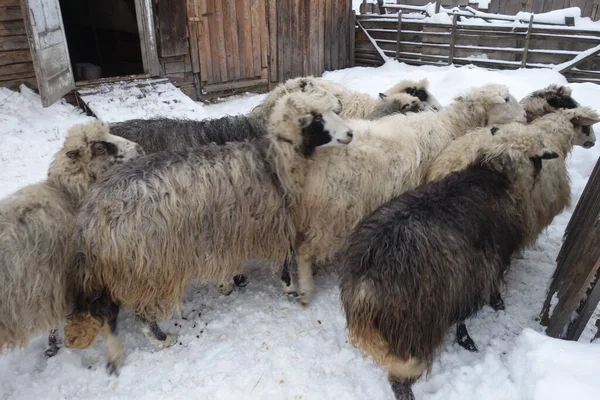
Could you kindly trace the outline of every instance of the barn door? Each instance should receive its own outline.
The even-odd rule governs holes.
[[[72,69],[58,0],[21,0],[21,7],[23,11],[25,24],[37,80],[43,106],[48,107],[76,87]]]
[[[197,33],[201,74],[201,80],[207,84],[233,83],[231,87],[236,87],[235,81],[266,80],[268,75],[268,52],[269,38],[266,17],[266,0],[195,0],[196,8],[196,14],[199,25]]]

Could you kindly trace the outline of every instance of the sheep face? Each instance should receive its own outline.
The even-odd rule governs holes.
[[[133,160],[145,154],[141,146],[136,143],[117,136],[110,135],[108,125],[97,120],[90,123],[75,125],[70,129],[62,149],[57,152],[48,172],[49,177],[62,181],[68,186],[73,186],[77,187],[76,191],[80,194],[103,173],[112,166]]]
[[[531,93],[520,101],[521,104],[524,108],[527,114],[527,121],[528,123],[542,116],[555,111],[558,109],[573,109],[581,106],[571,96],[571,90],[569,87],[552,84],[545,88]]]
[[[278,140],[289,143],[306,155],[312,154],[317,147],[345,145],[351,142],[353,135],[351,128],[337,115],[341,110],[340,101],[328,91],[314,87],[309,91],[291,93],[281,98],[277,103],[271,117],[271,132],[275,133]]]
[[[586,149],[592,148],[595,144],[596,138],[595,133],[593,127],[594,124],[600,122],[600,120],[597,116],[591,115],[582,115],[576,116],[571,119],[571,123],[573,124],[575,131],[573,138],[572,145],[580,146]]]
[[[395,94],[407,94],[418,99],[422,104],[425,109],[429,109],[434,111],[438,111],[442,109],[441,105],[432,93],[428,92],[428,87],[429,83],[427,79],[423,79],[420,81],[405,80],[400,82],[382,94],[389,96]],[[414,111],[417,112],[422,110]]]
[[[488,119],[488,125],[509,123],[514,121],[522,123],[527,122],[525,110],[515,97],[511,95],[506,87],[501,87],[500,89],[489,92],[490,96],[487,98],[489,110]]]
[[[415,96],[404,93],[387,95],[383,93],[379,94],[380,99],[370,117],[375,116],[385,116],[399,113],[404,114],[411,113],[416,113],[430,109],[433,110],[433,108],[428,107]],[[371,120],[375,118],[367,118]]]

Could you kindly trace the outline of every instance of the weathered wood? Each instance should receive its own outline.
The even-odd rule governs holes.
[[[230,80],[238,80],[242,76],[240,72],[239,47],[239,42],[237,32],[237,22],[236,7],[242,6],[242,4],[232,1],[222,1],[223,11],[223,21],[225,46],[227,69],[230,76]]]
[[[351,68],[355,66],[355,36],[356,38],[355,31],[355,11],[351,9],[350,11],[351,13],[350,22],[349,20],[350,28],[350,32],[349,30],[350,38],[349,52],[350,58],[349,67]]]
[[[14,36],[0,37],[0,51],[5,51],[25,49],[29,49],[29,43],[26,35],[20,35],[18,36]]]
[[[271,82],[278,82],[279,70],[280,63],[279,65],[278,53],[279,48],[278,45],[278,23],[277,4],[277,0],[268,0],[268,17],[269,39],[269,89],[272,88]]]
[[[544,305],[540,314],[542,323],[548,326],[546,333],[553,337],[563,337],[568,336],[572,339],[576,339],[577,330],[588,321],[581,320],[572,325],[576,331],[567,331],[572,320],[574,311],[580,306],[581,300],[600,267],[600,248],[598,244],[600,237],[600,160],[598,160],[590,178],[567,226],[566,236],[557,259],[557,266]],[[550,304],[555,296],[559,299],[551,315],[549,315]],[[580,313],[574,320],[582,318]]]
[[[29,62],[20,63],[5,65],[0,65],[0,76],[19,74],[27,73],[31,75],[34,75],[33,63]]]
[[[318,76],[321,72],[320,68],[319,51],[319,33],[320,27],[319,2],[315,1],[309,1],[308,23],[309,21],[308,30],[310,37],[310,47],[306,56],[310,59],[308,75]]]
[[[22,7],[26,12],[25,24],[32,56],[33,64],[43,106],[47,107],[62,97],[75,87],[75,83],[69,56],[58,0],[21,0]],[[10,37],[0,37],[0,42],[5,39]],[[3,50],[1,43],[0,50]]]
[[[160,54],[163,57],[169,57],[187,54],[186,27],[187,23],[186,12],[187,9],[186,0],[170,0],[168,1],[158,1],[156,4],[159,24],[158,29],[159,34]]]
[[[269,52],[270,44],[268,22],[267,24],[268,16],[268,4],[267,0],[259,0],[259,16],[258,25],[260,29],[261,45],[260,44],[261,52],[261,65],[263,70],[262,73],[268,74],[269,58]]]
[[[140,37],[142,60],[144,68],[144,72],[154,77],[160,75],[160,64],[158,58],[158,47],[157,43],[152,4],[152,0],[135,0],[136,15],[138,26],[138,30]]]
[[[242,79],[248,78],[252,78],[256,76],[254,69],[254,47],[252,35],[252,0],[244,0],[239,2],[238,3],[236,8],[237,14],[237,26],[239,46],[239,53],[240,73]],[[260,37],[257,37],[256,41],[254,42],[256,46],[256,61],[260,63]],[[260,75],[260,69],[258,69],[258,75]]]
[[[197,74],[201,74],[200,57],[199,58],[200,47],[199,42],[200,38],[199,29],[200,19],[197,14],[196,4],[194,1],[190,1],[186,4],[188,4],[187,18],[188,22],[189,37],[190,61],[191,59],[192,72]]]
[[[29,49],[25,50],[19,50],[0,52],[0,65],[6,65],[18,63],[23,63],[32,61],[31,53]]]
[[[597,56],[600,52],[600,44],[592,49],[591,48],[589,52],[590,53],[585,56],[581,57],[576,57],[570,62],[566,65],[558,69],[558,72],[563,73],[564,73],[577,66]]]
[[[213,42],[215,47],[213,53],[213,54],[217,54],[218,65],[220,69],[220,77],[219,82],[226,82],[234,77],[233,71],[228,70],[228,64],[226,51],[225,30],[224,26],[225,14],[221,0],[211,0],[214,8],[213,16],[211,16],[211,26],[215,29],[214,36],[211,30],[211,38],[216,38],[216,41]]]
[[[522,58],[521,65],[523,68],[526,66],[528,53],[530,44],[533,27],[532,28],[534,18],[532,13],[530,19],[529,24],[523,52]]]
[[[396,60],[398,60],[400,51],[401,51],[401,45],[402,25],[402,13],[401,9],[398,13],[397,31],[397,35],[396,42],[397,40],[396,47]]]
[[[0,7],[0,21],[9,21],[22,20],[23,18],[21,10],[21,8],[17,6],[15,7]]]
[[[210,28],[207,13],[208,15],[208,4],[207,0],[194,0],[189,2],[195,5],[196,15],[199,19],[198,26],[198,54],[200,62],[200,68],[201,82],[214,82],[213,67],[214,60],[213,59],[211,49],[210,32]]]
[[[332,24],[332,9],[331,5],[334,0],[324,0],[325,6],[324,24],[325,30],[324,55],[324,70],[328,71],[332,70],[331,43],[332,42],[328,39],[332,37],[332,32],[331,28]]]
[[[254,79],[250,80],[243,80],[217,84],[206,85],[204,88],[207,92],[213,92],[229,90],[245,88],[262,85],[268,84],[267,79]]]
[[[250,37],[250,45],[252,48],[253,76],[257,77],[261,75],[263,67],[263,49],[266,49],[266,44],[262,37],[262,30],[261,23],[264,17],[264,0],[250,0],[250,14],[251,18],[250,23],[251,28]],[[261,14],[261,3],[263,4],[262,13],[262,17]]]
[[[0,36],[4,36],[25,35],[26,33],[25,26],[23,20],[16,20],[14,21],[6,21],[0,22]]]
[[[452,26],[451,31],[450,44],[448,61],[448,65],[451,65],[453,62],[455,50],[456,34],[456,29],[458,14],[455,12],[453,15]]]
[[[596,308],[600,302],[600,258],[595,266],[596,273],[591,284],[592,285],[591,290],[588,290],[586,294],[586,298],[582,305],[577,311],[577,317],[568,328],[565,337],[566,340],[578,340],[583,332],[587,324],[593,315]]]
[[[0,7],[7,7],[12,6],[21,8],[20,7],[20,0],[0,0]]]

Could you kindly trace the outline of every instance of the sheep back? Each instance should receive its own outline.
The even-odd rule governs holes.
[[[240,272],[244,261],[250,258],[282,261],[291,245],[295,230],[291,216],[287,211],[284,193],[267,155],[269,144],[266,139],[253,142],[231,143],[227,146],[210,145],[178,152],[162,152],[153,154],[114,169],[91,189],[82,206],[77,223],[81,233],[83,251],[87,257],[84,269],[85,290],[91,295],[107,287],[112,298],[149,320],[169,318],[182,301],[187,284],[194,280],[221,282]]]
[[[72,300],[70,290],[73,280],[72,269],[64,267],[71,261],[75,251],[72,235],[74,224],[75,205],[64,192],[45,183],[39,183],[22,189],[0,202],[0,279],[2,283],[0,289],[0,350],[3,346],[12,347],[25,345],[31,336],[48,331],[63,322],[70,311]]]
[[[508,193],[510,182],[506,175],[475,163],[466,170],[452,174],[439,182],[429,183],[389,201],[363,220],[349,238],[344,248],[337,257],[341,283],[341,299],[345,311],[350,336],[354,344],[372,356],[376,362],[384,366],[399,360],[421,362],[430,365],[450,326],[472,315],[487,302],[490,293],[496,289],[498,275],[509,261],[511,254],[518,248],[523,237],[522,224],[511,197]]]

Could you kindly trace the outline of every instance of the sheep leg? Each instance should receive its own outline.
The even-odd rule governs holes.
[[[48,358],[52,357],[57,354],[58,351],[60,347],[58,345],[58,330],[55,328],[50,331],[48,339],[48,343],[49,347],[45,352],[45,356]]]
[[[151,321],[142,319],[143,325],[141,330],[148,339],[151,344],[160,348],[166,348],[172,346],[176,341],[176,336],[169,334],[165,334],[159,326],[156,321]]]
[[[106,321],[102,329],[102,334],[108,348],[108,356],[107,369],[110,375],[119,375],[119,369],[123,366],[125,359],[124,347],[117,335],[117,319],[119,310],[119,306],[115,303],[111,302],[106,311],[105,319]]]
[[[306,306],[310,303],[314,289],[314,280],[313,275],[311,258],[306,255],[301,253],[301,255],[298,260],[298,277],[300,292],[298,298],[302,305]]]
[[[495,292],[491,293],[489,303],[492,308],[496,311],[505,310],[505,304],[503,300],[499,291],[493,291]]]
[[[479,352],[473,340],[469,335],[466,326],[463,321],[457,324],[456,338],[459,345],[465,349],[472,352]]]
[[[294,248],[290,248],[290,252],[286,257],[283,264],[281,278],[280,278],[283,288],[284,292],[291,297],[297,297],[298,295],[296,287],[292,281],[292,273],[297,274],[297,266]]]
[[[395,380],[391,380],[390,383],[393,392],[396,400],[415,400],[414,394],[412,390],[412,382],[403,381]]]

